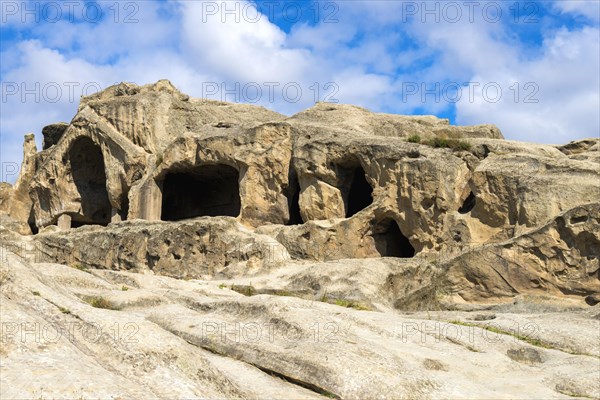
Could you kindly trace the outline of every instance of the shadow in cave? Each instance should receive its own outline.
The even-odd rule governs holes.
[[[473,192],[470,192],[470,193],[463,203],[461,207],[457,211],[461,214],[466,214],[473,210],[476,204],[476,198]]]
[[[289,185],[285,192],[285,195],[288,201],[289,219],[286,225],[299,225],[303,224],[303,220],[301,216],[299,202],[299,198],[301,189],[297,175],[294,173],[290,173],[289,180]]]
[[[395,220],[389,218],[376,223],[373,228],[373,237],[375,242],[375,246],[381,257],[389,257],[410,258],[415,256],[415,250],[406,236],[404,236]]]
[[[76,140],[70,149],[68,154],[70,162],[71,172],[74,183],[80,196],[81,209],[80,213],[71,214],[72,222],[71,226],[76,227],[86,225],[106,225],[110,224],[112,207],[110,203],[106,186],[106,178],[104,161],[101,149],[90,139],[85,136]]]
[[[207,165],[184,171],[173,172],[166,175],[162,185],[162,208],[161,219],[165,221],[173,221],[204,216],[227,216],[236,217],[240,214],[241,206],[239,191],[239,173],[235,168],[222,164]]]
[[[39,229],[36,224],[35,217],[35,212],[33,206],[30,211],[30,214],[28,218],[28,224],[33,235],[37,235],[39,233]]]
[[[373,201],[372,194],[373,190],[366,178],[365,170],[361,166],[357,166],[352,173],[352,178],[347,196],[347,208],[346,217],[349,218],[371,205]]]

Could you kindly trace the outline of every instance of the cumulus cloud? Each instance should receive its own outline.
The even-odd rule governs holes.
[[[21,159],[21,152],[20,148],[24,134],[31,132],[36,134],[39,146],[41,143],[41,128],[51,122],[70,120],[77,108],[77,104],[82,93],[93,93],[111,81],[113,74],[112,67],[94,65],[80,59],[67,59],[57,51],[44,47],[42,43],[36,40],[28,40],[19,43],[10,53],[18,66],[2,75],[2,112],[0,118],[2,149],[2,163],[18,163]]]
[[[532,60],[508,60],[503,65],[503,70],[496,69],[492,74],[483,70],[473,78],[474,82],[495,82],[503,89],[502,97],[497,102],[493,92],[486,100],[481,91],[474,90],[475,97],[472,102],[466,97],[457,103],[457,122],[467,124],[489,122],[499,125],[507,137],[517,139],[546,143],[560,143],[582,137],[593,137],[599,135],[600,81],[598,74],[600,67],[600,47],[598,41],[600,30],[593,28],[571,31],[564,28],[544,40],[543,51],[540,57]]]
[[[242,16],[251,16],[250,19],[240,17],[241,10],[247,10],[251,3],[240,1],[217,4],[218,7],[226,7],[232,11],[238,9],[240,13],[226,14],[221,9],[217,15],[207,14],[208,5],[214,6],[215,2],[185,1],[182,4],[182,41],[185,53],[196,63],[211,72],[227,79],[249,82],[287,82],[302,77],[310,66],[310,52],[300,48],[286,48],[286,34],[265,18],[256,17],[258,11],[254,10],[252,14],[248,13]]]
[[[595,0],[558,0],[554,2],[554,6],[559,12],[583,16],[594,21],[600,21],[600,2]]]

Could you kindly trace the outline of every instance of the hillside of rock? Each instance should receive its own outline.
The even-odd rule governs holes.
[[[124,82],[82,99],[74,119],[45,126],[42,151],[37,151],[34,134],[25,135],[23,164],[16,184],[0,183],[0,289],[2,327],[1,398],[448,398],[600,398],[600,308],[600,138],[591,138],[556,146],[510,141],[493,125],[457,126],[434,116],[406,116],[376,113],[351,105],[321,103],[290,117],[256,106],[190,98],[164,80],[143,87]],[[82,326],[104,332],[91,341]],[[132,331],[135,341],[121,341]],[[47,335],[62,332],[55,341]]]

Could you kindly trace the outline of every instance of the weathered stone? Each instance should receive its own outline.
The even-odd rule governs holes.
[[[87,272],[57,264],[29,264],[10,252],[0,267],[0,315],[3,323],[1,394],[3,398],[28,398],[32,392],[54,398],[67,396],[147,398],[151,396],[193,398],[373,398],[490,398],[505,397],[558,398],[566,394],[596,399],[600,394],[597,377],[598,347],[597,334],[600,322],[592,319],[583,311],[547,315],[523,314],[506,315],[506,324],[520,327],[535,326],[537,331],[519,331],[521,336],[531,335],[545,345],[533,348],[504,328],[505,334],[493,333],[483,327],[464,326],[458,321],[469,314],[461,312],[402,315],[360,310],[319,301],[272,295],[244,296],[216,282],[178,280],[148,274],[95,270]],[[47,341],[40,341],[32,334],[24,335],[21,326],[42,328]],[[571,346],[585,351],[569,350]]]
[[[246,230],[232,218],[204,219],[174,223],[160,222],[121,222],[101,231],[88,227],[62,232],[39,233],[35,238],[38,261],[59,262],[67,265],[78,264],[93,268],[120,270],[129,270],[141,273],[152,272],[179,278],[203,278],[228,276],[230,270],[235,268],[245,270],[249,273],[263,270],[291,259],[286,249],[272,238]],[[63,215],[59,220],[59,227],[63,229],[68,228],[68,220],[61,227]]]
[[[1,398],[39,397],[150,398],[395,398],[516,397],[549,398],[565,396],[600,397],[597,374],[600,286],[600,139],[585,139],[559,147],[507,141],[494,125],[460,127],[433,116],[403,116],[373,113],[356,106],[321,103],[290,118],[260,107],[189,98],[166,80],[144,86],[122,83],[83,99],[71,123],[44,127],[44,150],[38,153],[32,135],[26,136],[22,171],[15,185],[0,184],[0,315],[3,327],[42,323],[65,329],[76,324],[112,329],[134,326],[137,341],[124,343],[105,334],[93,342],[80,333],[45,344],[2,338]]]
[[[516,349],[511,349],[507,350],[507,354],[512,360],[523,363],[530,364],[542,363],[543,361],[539,351],[533,348],[527,347],[523,347]]]
[[[0,215],[7,225],[17,232],[24,234],[32,234],[32,228],[37,229],[36,225],[35,216],[32,211],[33,203],[29,193],[32,179],[37,170],[38,165],[37,148],[35,142],[34,134],[27,134],[24,139],[23,158],[20,173],[16,182],[12,187],[4,185],[0,190]]]
[[[63,122],[53,124],[46,126],[42,129],[43,141],[43,150],[49,149],[51,147],[57,144],[64,134],[69,125],[70,124]]]
[[[488,301],[492,298],[513,297],[517,294],[539,292],[553,294],[557,296],[570,295],[583,297],[600,291],[600,209],[600,204],[596,203],[575,208],[558,216],[543,226],[529,231],[506,241],[472,248],[447,262],[448,276],[456,292],[463,299],[469,301]]]
[[[171,221],[218,216],[235,218],[240,224],[218,221],[198,223],[202,227],[221,226],[224,236],[245,237],[247,228],[279,245],[293,259],[327,261],[355,258],[387,257],[418,258],[447,266],[453,295],[490,302],[532,291],[573,294],[584,297],[598,289],[593,266],[599,256],[592,250],[598,237],[595,216],[580,225],[570,223],[584,216],[566,217],[564,229],[559,226],[563,213],[595,213],[600,191],[597,163],[591,158],[572,158],[597,151],[599,139],[588,139],[560,147],[505,141],[495,126],[457,127],[433,116],[412,117],[373,113],[355,106],[321,103],[289,118],[258,107],[189,98],[166,81],[144,86],[123,83],[82,99],[78,112],[57,143],[36,156],[31,136],[26,142],[27,161],[15,188],[3,188],[2,206],[11,209],[3,220],[5,225],[27,234],[29,226],[42,228],[58,223],[62,230],[87,225],[111,225],[104,230],[93,228],[67,235],[76,254],[91,253],[90,243],[103,237],[114,238],[114,228],[125,238],[139,233],[136,224],[118,225],[123,220]],[[125,249],[103,263],[82,256],[76,261],[104,268],[152,269],[154,257],[160,260],[158,270],[170,275],[180,267],[169,246],[151,246],[135,241],[119,244],[112,238],[100,246],[110,255],[114,245]],[[202,277],[224,268],[227,257],[219,257],[203,268]],[[431,138],[460,141],[462,145],[451,149],[432,146]],[[172,231],[169,224],[151,225],[154,237]],[[488,267],[487,258],[511,269],[498,274]],[[46,231],[42,244],[61,234]],[[574,272],[582,278],[574,281],[566,276]],[[420,144],[406,141],[419,134]],[[249,265],[271,265],[254,259]],[[575,233],[565,237],[572,224]],[[186,261],[199,262],[195,255]],[[503,255],[512,252],[508,262]],[[196,271],[185,276],[200,276]]]
[[[68,231],[71,229],[72,219],[71,221],[71,216],[67,214],[63,214],[58,218],[57,225],[60,230],[64,231]]]
[[[345,217],[344,209],[344,204],[340,190],[322,181],[316,180],[310,184],[304,183],[305,188],[302,191],[299,198],[299,205],[302,218],[305,221],[334,219]]]

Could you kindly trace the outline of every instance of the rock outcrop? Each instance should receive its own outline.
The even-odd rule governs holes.
[[[92,344],[81,337],[60,340],[48,346],[50,365],[64,356],[80,374],[74,387],[58,367],[39,384],[5,385],[18,379],[14,371],[29,370],[36,377],[46,348],[12,340],[2,342],[2,397],[26,397],[27,386],[35,388],[34,396],[63,397],[86,379],[94,381],[70,397],[180,397],[409,398],[490,397],[599,397],[600,390],[592,374],[598,363],[600,279],[600,138],[592,138],[557,146],[508,141],[494,125],[459,127],[437,117],[377,114],[356,106],[322,103],[289,118],[261,107],[189,98],[166,80],[144,86],[123,83],[82,99],[73,121],[45,126],[43,151],[37,152],[32,134],[25,137],[23,168],[15,185],[0,184],[0,295],[2,299],[2,321],[55,324],[62,329],[77,321],[86,326],[133,322],[139,330],[139,343],[114,346],[107,336]],[[309,338],[315,322],[320,329],[335,325],[338,342],[286,343],[282,338],[229,341],[204,328],[234,324],[273,324],[276,334]],[[472,333],[501,335],[497,341],[472,339]],[[394,326],[415,328],[408,337],[395,335]],[[518,330],[533,323],[538,329],[533,336]],[[582,330],[558,327],[565,319]],[[447,332],[467,334],[468,343]],[[479,366],[495,365],[489,374]]]
[[[54,250],[61,248],[73,261],[100,268],[150,270],[172,276],[203,278],[238,262],[261,269],[292,259],[321,261],[381,257],[417,258],[447,266],[449,275],[455,277],[453,293],[471,300],[515,295],[523,291],[556,289],[567,295],[588,295],[598,290],[598,204],[600,193],[598,139],[587,139],[559,147],[506,141],[495,126],[456,127],[437,117],[376,114],[355,106],[321,103],[289,118],[260,107],[194,99],[178,91],[166,80],[142,87],[123,83],[83,99],[70,125],[62,123],[46,126],[44,150],[37,154],[32,135],[26,137],[24,167],[16,185],[2,188],[3,221],[21,233],[42,230],[34,239],[47,261],[66,262]],[[508,263],[509,277],[497,272],[506,283],[497,287],[490,283],[495,275],[481,271]],[[466,295],[472,289],[474,268],[486,283],[482,289]],[[564,276],[581,276],[574,288],[565,283]],[[514,247],[510,263],[501,254]],[[517,276],[522,285],[507,283]],[[459,284],[461,275],[471,284]],[[573,226],[578,233],[564,233]],[[48,229],[57,224],[61,231]],[[105,257],[92,256],[95,250]]]
[[[2,225],[22,234],[26,234],[37,231],[33,211],[33,202],[30,196],[30,185],[37,170],[38,160],[40,156],[37,152],[37,148],[35,142],[35,138],[33,134],[26,134],[24,142],[23,160],[19,176],[14,186],[3,183],[0,189],[0,221],[2,221]]]
[[[48,261],[65,262],[53,251],[59,247],[75,261],[98,268],[152,270],[172,276],[202,277],[238,262],[262,268],[291,259],[320,261],[380,257],[418,258],[446,265],[452,276],[457,276],[455,264],[465,275],[472,266],[480,269],[497,263],[506,247],[518,242],[519,262],[511,262],[509,270],[529,276],[528,285],[492,290],[490,286],[467,298],[500,297],[538,288],[545,292],[551,286],[570,294],[590,294],[598,289],[595,244],[598,240],[598,201],[600,194],[598,139],[588,139],[562,146],[537,145],[504,140],[498,129],[490,125],[458,127],[436,117],[376,114],[355,106],[321,103],[289,118],[260,107],[194,99],[178,91],[166,80],[142,87],[123,83],[82,99],[78,112],[69,125],[62,123],[45,127],[45,150],[36,154],[32,135],[26,138],[24,168],[14,188],[3,188],[2,208],[5,222],[22,232],[42,230],[35,240]],[[564,229],[571,225],[564,213],[582,213],[588,216],[579,241],[546,229],[565,218]],[[582,277],[576,290],[539,276],[538,270],[546,271],[550,269]],[[229,217],[233,219],[206,218],[183,224],[177,221],[204,217]],[[462,296],[466,286],[457,283],[455,293]],[[211,259],[200,269],[190,267]],[[241,258],[234,262],[230,254],[235,252]],[[105,255],[100,261],[92,249]],[[96,228],[73,229],[87,224]],[[62,231],[47,230],[57,224]],[[125,224],[98,228],[128,220]],[[277,248],[268,253],[263,246]],[[489,262],[477,258],[481,252]]]
[[[64,134],[69,125],[68,123],[62,122],[58,123],[45,126],[42,130],[43,140],[43,150],[46,150],[53,146],[57,144]]]

